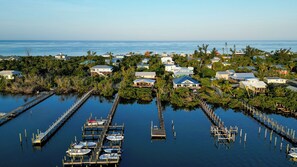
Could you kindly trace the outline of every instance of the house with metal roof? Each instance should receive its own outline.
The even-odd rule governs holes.
[[[175,77],[188,76],[192,75],[194,74],[193,70],[194,72],[194,68],[192,67],[175,67],[173,73],[173,77],[177,78]]]
[[[113,67],[112,66],[104,65],[97,65],[92,67],[91,66],[90,72],[91,70],[91,75],[94,76],[99,75],[106,76],[111,74],[113,70]]]
[[[184,76],[177,78],[173,79],[173,88],[186,87],[193,89],[197,89],[200,88],[200,83],[196,80],[188,76]]]
[[[133,86],[136,87],[153,87],[155,83],[155,80],[151,79],[147,79],[143,78],[144,79],[137,79],[133,81]]]
[[[137,64],[137,69],[149,69],[149,64],[145,64],[141,63],[142,64]]]
[[[244,81],[240,81],[239,83],[241,88],[249,89],[250,90],[254,92],[255,93],[265,93],[266,89],[267,86],[265,82],[261,81],[260,82],[258,78],[249,78]]]
[[[285,84],[287,81],[287,79],[285,79],[278,77],[265,77],[264,80],[267,84]]]
[[[80,65],[86,65],[95,63],[97,61],[91,60],[86,60],[82,62],[81,61]]]
[[[3,78],[8,79],[11,80],[16,78],[14,77],[21,77],[22,75],[20,71],[10,70],[2,70],[4,71],[0,71],[0,76],[5,77]]]
[[[230,80],[234,82],[246,81],[248,79],[255,78],[254,74],[252,73],[234,73],[233,75],[229,77],[229,81]]]
[[[156,72],[135,72],[135,77],[137,78],[141,78],[154,79],[156,76]]]

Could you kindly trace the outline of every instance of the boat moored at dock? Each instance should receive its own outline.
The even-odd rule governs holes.
[[[65,152],[71,156],[80,156],[88,154],[91,152],[91,149],[70,149]]]

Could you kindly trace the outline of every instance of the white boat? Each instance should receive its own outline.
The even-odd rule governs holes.
[[[119,159],[121,155],[116,153],[106,153],[108,154],[103,154],[99,156],[99,159],[103,160],[110,159]]]
[[[292,153],[287,154],[293,158],[297,158],[297,153],[296,152],[292,152]]]
[[[104,150],[104,152],[109,153],[121,153],[121,149],[119,148],[107,148],[102,150]]]
[[[87,121],[87,125],[90,126],[97,126],[104,125],[104,123],[108,120],[103,119],[99,120],[91,119]]]
[[[124,136],[120,135],[110,135],[105,138],[111,141],[120,141],[124,139]]]
[[[70,149],[65,152],[72,156],[80,156],[85,155],[91,152],[91,150],[89,149]]]
[[[72,147],[77,149],[86,148],[92,148],[96,147],[97,143],[95,142],[86,142],[88,141],[82,142],[82,141],[78,143],[75,143],[71,146],[74,146]]]
[[[297,153],[297,147],[293,148],[292,147],[289,151],[289,153]]]

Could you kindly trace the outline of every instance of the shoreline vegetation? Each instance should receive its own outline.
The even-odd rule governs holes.
[[[200,82],[201,88],[196,90],[184,87],[173,89],[173,76],[171,72],[165,71],[165,67],[161,60],[164,55],[147,52],[143,55],[129,53],[130,56],[124,56],[120,59],[110,53],[108,57],[96,54],[96,52],[88,51],[86,56],[71,56],[66,60],[55,59],[55,56],[27,56],[13,57],[13,59],[1,59],[0,64],[0,70],[16,70],[21,71],[23,77],[17,77],[11,80],[0,77],[0,92],[11,94],[35,94],[39,92],[53,90],[58,94],[64,94],[77,93],[82,94],[92,88],[95,88],[94,94],[111,98],[116,92],[123,98],[127,100],[138,100],[142,103],[152,101],[158,92],[162,102],[173,105],[178,108],[194,108],[198,106],[199,102],[196,96],[197,94],[208,102],[225,108],[237,109],[241,108],[240,104],[238,100],[244,100],[265,112],[278,112],[287,115],[296,115],[297,107],[297,92],[287,89],[285,85],[277,84],[268,84],[267,89],[264,93],[256,93],[249,90],[238,87],[234,87],[235,84],[227,80],[215,79],[216,72],[233,69],[237,72],[253,72],[258,79],[262,80],[266,77],[279,77],[290,80],[296,79],[297,63],[297,54],[290,51],[290,49],[281,49],[269,52],[265,52],[247,45],[241,52],[236,51],[236,46],[226,49],[220,55],[215,47],[209,52],[208,45],[201,45],[190,55],[173,54],[167,56],[172,58],[176,64],[182,67],[194,67],[194,73],[191,77]],[[133,82],[136,78],[134,73],[139,71],[148,72],[156,72],[155,85],[151,88],[141,88],[133,86]],[[108,65],[113,67],[113,73],[107,76],[91,76],[90,68],[98,64],[101,65]],[[148,61],[149,69],[136,67],[146,58]],[[216,56],[221,61],[212,62]],[[286,73],[282,72],[285,70],[289,71]],[[281,65],[281,69],[276,68]]]

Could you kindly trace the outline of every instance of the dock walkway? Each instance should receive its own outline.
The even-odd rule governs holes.
[[[47,92],[42,93],[36,97],[36,98],[13,110],[5,114],[4,116],[0,117],[0,126],[15,118],[22,113],[28,110],[36,105],[40,103],[54,94],[55,93],[51,91],[46,93]]]
[[[41,145],[49,139],[70,117],[85,101],[89,98],[93,91],[93,89],[91,90],[85,94],[73,105],[60,117],[44,132],[40,132],[40,133],[35,136],[37,137],[32,138],[32,141],[33,145]]]
[[[259,110],[254,107],[250,105],[246,102],[242,100],[240,100],[241,103],[244,108],[252,118],[267,128],[273,131],[277,134],[285,139],[289,142],[294,145],[297,145],[297,139],[295,136],[295,130],[293,129],[291,129],[280,124],[276,121],[271,118]]]
[[[83,130],[83,138],[85,139],[90,137],[91,139],[95,139],[97,140],[97,144],[95,148],[92,151],[91,155],[87,156],[75,157],[66,157],[66,155],[62,161],[64,167],[65,166],[87,166],[110,165],[112,164],[116,166],[118,165],[120,160],[119,158],[115,159],[113,159],[101,160],[99,157],[103,150],[103,149],[107,147],[103,145],[106,140],[105,137],[107,136],[107,132],[112,129],[117,129],[121,131],[121,135],[123,135],[124,125],[111,125],[114,115],[120,99],[119,95],[117,94],[112,107],[107,117],[107,119],[106,123],[102,126],[88,126],[84,125]],[[86,134],[88,131],[92,131],[90,135]],[[120,148],[121,146],[121,141],[119,146],[112,146]]]
[[[160,98],[159,97],[158,92],[157,94],[157,102],[158,112],[159,124],[160,122],[160,127],[154,126],[153,125],[153,121],[151,124],[151,138],[166,138],[166,132],[165,128],[164,119],[162,111],[162,107]]]
[[[228,128],[226,127],[225,127],[224,123],[214,112],[210,107],[202,98],[197,95],[198,98],[201,106],[205,114],[209,119],[212,122],[213,126],[211,126],[211,132],[214,136],[218,138],[219,142],[221,140],[225,140],[229,142],[231,142],[235,141],[235,136],[238,132],[238,128],[237,126]]]

